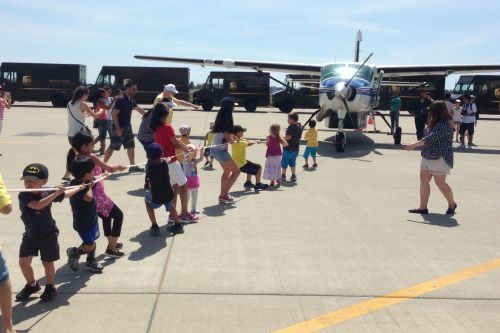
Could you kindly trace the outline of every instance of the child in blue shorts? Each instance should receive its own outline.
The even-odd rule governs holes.
[[[304,137],[307,141],[307,145],[303,156],[305,160],[304,169],[308,169],[309,166],[308,161],[310,155],[313,160],[312,168],[317,168],[317,162],[316,160],[318,144],[318,132],[316,128],[316,121],[312,119],[309,121],[309,125],[310,129],[306,133]]]
[[[162,147],[156,143],[152,143],[147,148],[147,153],[148,163],[146,167],[146,173],[149,184],[149,190],[145,196],[145,203],[147,212],[151,222],[150,232],[152,236],[160,236],[160,231],[156,219],[154,210],[164,206],[166,210],[174,220],[174,224],[167,229],[170,232],[177,234],[184,233],[183,228],[179,221],[179,217],[174,205],[172,203],[174,196],[172,187],[170,181],[168,162],[161,158],[163,154]]]
[[[289,125],[286,131],[285,139],[288,145],[283,148],[283,153],[281,161],[282,173],[281,180],[286,182],[286,171],[289,166],[291,169],[292,175],[290,180],[295,182],[297,180],[296,173],[296,160],[298,156],[300,143],[300,139],[302,135],[302,129],[298,121],[298,114],[292,111],[288,116],[288,123]]]
[[[71,165],[71,172],[75,178],[70,185],[77,185],[88,184],[87,188],[79,192],[70,198],[70,203],[73,215],[73,227],[78,233],[83,243],[78,247],[72,247],[67,249],[68,260],[67,264],[73,271],[78,271],[79,267],[79,259],[81,255],[87,254],[86,265],[92,273],[102,273],[103,267],[96,259],[95,255],[96,249],[96,241],[100,236],[98,222],[97,205],[92,192],[93,182],[93,170],[95,166],[94,161],[88,156],[83,155],[75,158]]]

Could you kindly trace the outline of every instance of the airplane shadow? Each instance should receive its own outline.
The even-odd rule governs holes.
[[[159,237],[155,237],[150,235],[149,226],[146,229],[130,239],[130,241],[139,243],[140,247],[129,255],[128,260],[133,261],[139,261],[151,256],[155,254],[161,250],[167,247],[167,238],[173,237],[173,235],[167,231],[167,225],[162,225],[164,226],[160,226],[160,231],[161,235]]]
[[[423,220],[425,221],[419,221],[408,219],[407,221],[409,222],[422,224],[434,226],[444,227],[448,228],[457,227],[460,225],[457,220],[453,216],[444,214],[428,213],[430,214],[422,215]]]
[[[16,302],[12,309],[14,326],[18,324],[35,317],[42,316],[25,331],[15,330],[18,332],[29,332],[46,316],[51,312],[61,307],[70,305],[70,299],[81,290],[86,287],[88,282],[94,274],[84,268],[86,258],[82,255],[80,262],[80,270],[76,272],[72,271],[65,265],[57,269],[56,273],[57,293],[57,297],[53,300],[49,302],[41,302],[37,296],[33,296],[22,302]],[[104,255],[99,255],[96,260],[100,261],[104,268],[114,262],[113,258],[104,260]],[[42,292],[47,280],[43,278],[39,280],[42,287]]]

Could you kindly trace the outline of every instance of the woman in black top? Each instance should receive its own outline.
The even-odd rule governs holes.
[[[237,139],[234,135],[234,125],[232,113],[234,109],[234,103],[229,97],[225,97],[221,102],[221,107],[218,113],[215,121],[213,130],[214,134],[213,145],[218,147],[211,148],[211,156],[215,158],[220,164],[223,169],[223,173],[221,177],[221,191],[219,197],[219,201],[224,202],[233,202],[234,198],[228,193],[238,178],[240,171],[234,160],[231,157],[228,151],[228,144],[232,144]]]

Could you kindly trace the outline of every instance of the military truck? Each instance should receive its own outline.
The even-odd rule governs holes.
[[[78,64],[61,64],[39,63],[21,63],[3,62],[0,67],[0,81],[6,91],[10,92],[13,101],[27,101],[50,102],[57,107],[65,106],[70,99],[75,88],[86,84],[86,66]]]
[[[92,98],[100,87],[108,86],[115,90],[118,88],[122,89],[127,81],[131,80],[137,83],[138,89],[135,99],[137,103],[144,104],[152,104],[156,96],[163,91],[164,85],[171,83],[175,85],[179,93],[176,98],[187,100],[189,93],[189,77],[190,75],[189,68],[169,67],[142,67],[120,66],[103,66],[96,80],[95,84],[90,87],[90,94]]]
[[[248,112],[254,112],[258,106],[269,106],[270,102],[270,90],[269,73],[247,72],[237,72],[215,71],[210,73],[205,83],[201,89],[194,92],[192,101],[196,104],[201,105],[204,110],[209,111],[215,106],[219,106],[222,99],[227,96],[231,97],[235,103],[243,106]]]
[[[294,108],[318,108],[319,106],[318,86],[319,86],[320,77],[316,75],[294,74],[287,74],[285,81],[287,87],[272,94],[272,105],[280,109],[281,112],[287,113],[291,112]]]

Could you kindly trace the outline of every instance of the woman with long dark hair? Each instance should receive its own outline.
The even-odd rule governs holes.
[[[229,97],[225,97],[221,102],[221,106],[215,121],[213,131],[214,132],[213,145],[218,147],[211,148],[211,156],[215,158],[220,164],[223,169],[223,173],[221,177],[221,190],[218,198],[220,202],[229,203],[233,202],[234,198],[228,193],[238,178],[240,171],[237,165],[228,152],[228,144],[231,144],[238,140],[233,133],[234,129],[233,115],[234,103]]]
[[[74,90],[72,100],[67,104],[68,127],[68,140],[71,146],[73,137],[80,131],[86,131],[85,120],[85,114],[95,117],[96,115],[90,108],[86,102],[90,91],[84,86],[80,86]],[[70,170],[71,164],[76,155],[72,147],[70,148],[67,154],[66,165],[66,171],[62,179],[66,181],[70,181]]]
[[[452,119],[444,101],[435,101],[430,106],[428,112],[428,126],[425,132],[424,138],[414,143],[408,145],[404,148],[409,151],[417,147],[422,147],[421,151],[420,182],[420,204],[419,208],[409,210],[410,213],[423,214],[428,214],[428,209],[427,207],[430,194],[430,182],[433,177],[437,186],[447,201],[448,204],[447,215],[453,215],[457,207],[451,187],[446,182],[446,177],[449,174],[454,162],[452,145],[453,139],[453,132]]]

